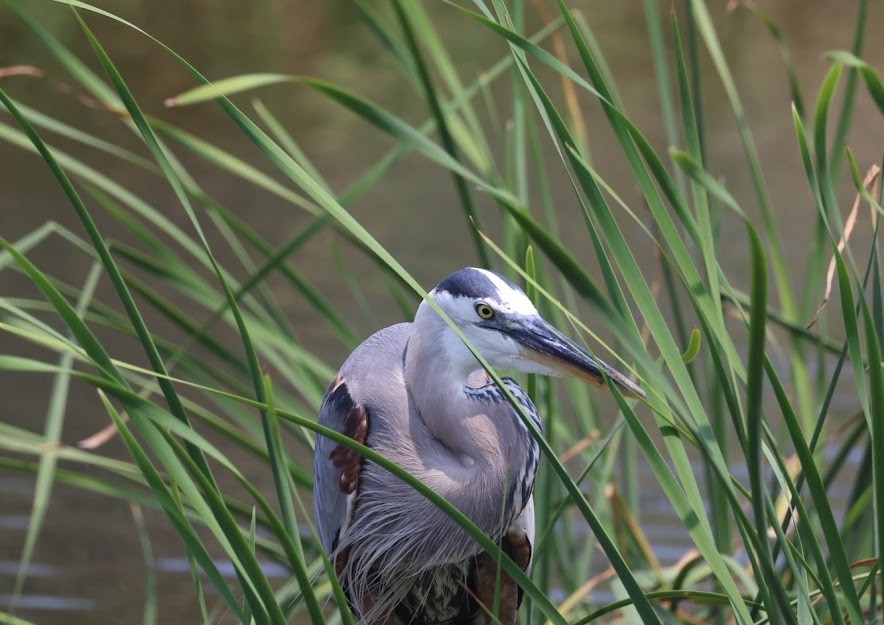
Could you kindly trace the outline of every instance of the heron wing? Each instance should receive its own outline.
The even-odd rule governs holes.
[[[478,600],[486,609],[491,610],[497,594],[498,612],[496,616],[502,625],[515,625],[517,613],[523,597],[523,591],[506,571],[501,571],[498,577],[496,558],[484,551],[476,558],[474,591]],[[534,506],[533,494],[522,511],[505,534],[501,542],[502,550],[521,568],[527,572],[531,564],[535,534]],[[491,620],[487,612],[485,622],[490,624]]]
[[[531,563],[533,559],[533,552],[535,540],[535,519],[533,493],[529,497],[524,509],[514,521],[512,526],[508,533],[515,532],[524,535],[524,545],[520,547],[521,551],[519,557],[511,556],[526,572],[530,569]],[[523,550],[527,547],[527,551]]]
[[[314,510],[319,533],[323,546],[330,555],[334,554],[340,534],[345,531],[352,518],[354,503],[358,487],[358,480],[363,460],[359,453],[323,436],[317,436],[315,447],[314,476]],[[369,426],[369,414],[366,408],[352,399],[345,377],[339,374],[327,389],[319,414],[318,423],[364,444]]]
[[[380,330],[364,341],[344,362],[338,375],[328,387],[319,412],[318,423],[368,446],[373,446],[369,438],[392,428],[398,428],[398,422],[391,415],[406,419],[409,414],[401,408],[407,405],[405,386],[402,380],[402,360],[411,325],[403,323]],[[323,547],[334,559],[338,571],[345,564],[349,549],[344,535],[354,526],[354,516],[359,514],[356,508],[361,506],[360,484],[365,480],[366,462],[360,454],[326,437],[316,436],[314,467],[314,512]]]

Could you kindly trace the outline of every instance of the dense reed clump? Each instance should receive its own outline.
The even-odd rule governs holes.
[[[11,75],[44,73],[24,66],[0,69],[0,140],[37,155],[65,196],[66,219],[54,220],[13,241],[0,228],[0,376],[41,378],[50,405],[24,406],[29,414],[0,419],[0,474],[25,473],[36,480],[31,514],[3,622],[24,623],[17,607],[58,484],[132,503],[144,550],[146,624],[164,610],[141,510],[160,510],[182,540],[205,621],[353,623],[315,533],[309,507],[313,437],[320,432],[376,461],[419,490],[474,536],[522,584],[528,605],[522,621],[577,625],[593,621],[858,624],[882,618],[880,558],[884,538],[884,377],[881,366],[884,313],[877,233],[881,201],[881,171],[874,162],[857,162],[850,142],[868,128],[881,128],[884,92],[878,69],[862,60],[870,3],[858,0],[855,38],[825,58],[830,68],[811,107],[794,71],[787,43],[771,17],[751,8],[778,44],[793,107],[782,115],[801,163],[810,237],[791,265],[779,213],[762,164],[738,88],[705,1],[684,0],[667,20],[653,0],[643,2],[667,152],[627,111],[588,17],[563,0],[551,12],[536,3],[492,1],[435,6],[415,2],[353,3],[421,100],[425,120],[417,126],[344,85],[300,75],[250,74],[210,82],[197,68],[137,26],[88,3],[66,2],[93,54],[88,62],[63,45],[37,16],[54,2],[6,3],[63,74],[64,96],[120,122],[137,141],[113,141],[40,112],[41,101],[19,101]],[[350,210],[367,192],[396,181],[396,166],[416,155],[451,179],[455,201],[445,216],[470,243],[469,258],[452,259],[448,269],[478,262],[521,282],[547,318],[584,336],[587,345],[639,379],[649,398],[608,400],[577,384],[529,378],[526,385],[545,418],[542,466],[536,489],[538,539],[530,578],[447,501],[373,451],[316,425],[315,413],[336,365],[308,336],[319,326],[339,353],[356,346],[364,330],[328,298],[303,250],[325,244],[359,314],[374,318],[380,301],[399,303],[399,318],[408,319],[425,291],[413,275],[425,270],[390,253]],[[380,131],[390,149],[345,190],[333,189],[274,112],[250,96],[278,83],[313,93]],[[93,30],[98,22],[151,40],[157,53],[175,59],[195,87],[166,101],[169,106],[219,107],[254,148],[248,157],[229,152],[146,112],[135,96],[139,76],[124,76]],[[209,169],[298,212],[299,231],[280,243],[198,182],[197,169]],[[707,66],[733,114],[748,190],[736,193],[709,157],[710,131],[704,113],[711,88]],[[642,530],[638,467],[690,545],[674,565],[658,562],[659,541]],[[501,53],[474,81],[460,72],[453,53],[459,42],[438,29],[432,16],[441,10]],[[71,387],[88,389],[109,428],[77,445],[62,433],[83,411],[68,400]],[[169,193],[161,206],[78,155],[87,148]],[[47,246],[71,246],[92,268],[76,280],[45,257]],[[292,296],[314,324],[309,330],[285,311]],[[360,288],[368,272],[388,288],[382,296]],[[614,158],[629,176],[614,184],[605,173]],[[604,154],[593,148],[602,129],[612,137]],[[284,581],[267,575],[270,561],[286,567]]]

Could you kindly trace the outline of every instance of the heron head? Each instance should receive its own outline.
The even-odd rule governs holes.
[[[626,396],[645,397],[644,392],[626,377],[594,356],[543,319],[524,292],[515,283],[496,273],[479,268],[464,268],[448,276],[429,294],[458,326],[473,345],[493,367],[554,376],[570,375],[600,387],[607,387],[609,379]],[[459,348],[463,344],[454,336]]]

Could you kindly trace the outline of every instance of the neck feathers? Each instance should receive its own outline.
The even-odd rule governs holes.
[[[517,414],[497,388],[488,382],[474,357],[442,319],[427,304],[422,304],[415,319],[405,358],[405,378],[411,398],[432,442],[432,460],[424,463],[424,468],[433,467],[437,470],[426,471],[422,479],[474,520],[490,535],[500,531],[501,515],[507,517],[522,510],[514,499],[521,499],[521,485],[529,471],[532,484],[538,456],[536,444]],[[513,381],[507,379],[507,385],[529,414],[536,417],[536,411],[524,391]]]

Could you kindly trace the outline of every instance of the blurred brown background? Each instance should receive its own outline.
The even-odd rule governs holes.
[[[348,2],[159,0],[124,0],[99,4],[134,23],[171,46],[212,80],[249,72],[308,74],[345,86],[417,125],[429,116],[422,98]],[[38,623],[126,623],[140,621],[143,601],[143,563],[129,507],[104,498],[57,486],[19,612]],[[741,7],[730,13],[722,1],[708,3],[755,136],[798,294],[816,213],[794,137],[786,72],[772,38],[758,18]],[[349,208],[354,216],[428,288],[453,269],[478,262],[448,173],[413,154]],[[147,112],[183,128],[278,176],[222,111],[212,104],[168,110],[162,101],[194,86],[190,76],[153,42],[115,22],[88,14],[87,20]],[[393,146],[393,141],[341,108],[301,86],[277,85],[235,99],[249,115],[256,96],[282,121],[335,191],[342,191]],[[8,8],[0,3],[0,68],[27,64],[45,72],[45,77],[5,77],[0,84],[11,97],[65,122],[146,155],[146,151],[112,114],[91,108],[62,87],[72,80]],[[585,14],[606,55],[629,114],[662,155],[667,147],[641,1],[573,1]],[[809,111],[826,70],[825,51],[851,48],[857,4],[846,0],[773,0],[757,3],[774,17],[788,43]],[[13,242],[51,219],[83,233],[71,207],[41,159],[0,139],[0,235]],[[361,314],[336,267],[331,235],[320,236],[291,260],[363,335],[400,318],[376,269],[342,245],[377,315],[370,319]],[[176,152],[200,184],[275,245],[288,240],[308,223],[309,215],[180,151]],[[710,169],[754,216],[758,213],[733,114],[710,62],[703,66]],[[159,513],[147,517],[159,570],[161,623],[188,623],[200,618],[182,547]],[[33,479],[0,468],[0,611],[8,604],[28,518]],[[451,6],[427,3],[465,83],[507,53],[504,44]],[[188,229],[186,216],[166,183],[67,141],[50,138],[53,145],[69,151],[140,195]],[[40,376],[14,376],[0,372],[0,420],[41,432],[46,409],[47,379]],[[605,178],[629,203],[639,196],[596,102],[582,96],[593,159]],[[347,350],[306,303],[284,292],[278,296],[301,338],[334,368]],[[861,87],[849,143],[862,169],[880,161],[884,147],[884,122]],[[21,5],[100,74],[100,66],[67,7],[45,0],[31,0]],[[689,543],[679,527],[670,523],[666,501],[650,492],[641,512],[663,560],[674,561]],[[83,283],[89,264],[80,251],[54,237],[31,256],[40,267],[71,284]],[[63,442],[73,443],[107,424],[90,390],[73,385]],[[591,247],[568,185],[554,189],[564,244],[593,267]],[[725,215],[722,258],[737,286],[744,286],[748,255],[741,223]],[[871,2],[864,59],[884,70],[884,9]],[[486,117],[500,157],[507,114],[509,81],[503,77],[491,88],[499,111]],[[8,270],[0,272],[0,297],[36,294],[27,279]],[[658,266],[637,225],[628,235],[653,272]],[[477,197],[492,235],[499,234],[499,221],[492,203]],[[845,215],[854,194],[846,176],[838,196]],[[22,345],[0,333],[0,353],[21,353]],[[868,218],[864,216],[854,243],[864,250]],[[106,236],[115,236],[114,223],[96,210]],[[547,168],[561,169],[550,149]],[[104,281],[98,291],[108,300],[111,292]],[[531,25],[543,23],[529,7]],[[108,452],[126,457],[118,443]],[[550,90],[560,93],[557,81],[548,80]],[[660,2],[666,20],[670,3]],[[823,285],[805,285],[821,294]],[[4,110],[0,122],[13,123]]]

